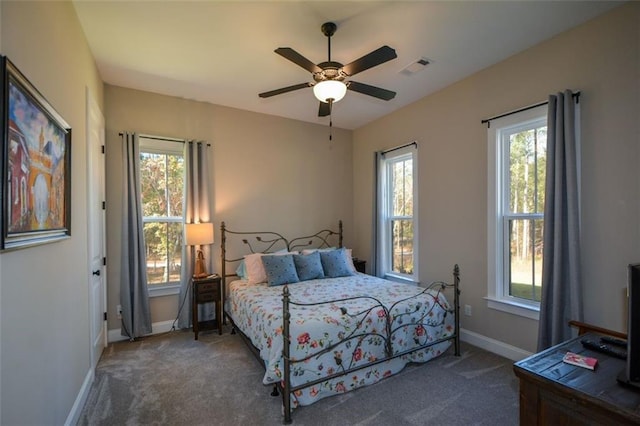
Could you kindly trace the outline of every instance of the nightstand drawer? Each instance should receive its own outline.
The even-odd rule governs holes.
[[[197,303],[204,303],[216,301],[220,300],[218,288],[215,289],[213,289],[206,291],[200,290],[198,291],[196,296],[197,300]]]
[[[207,282],[209,283],[198,283],[197,286],[199,292],[202,293],[213,291],[217,290],[219,288],[219,284],[218,283],[210,282],[212,283]]]

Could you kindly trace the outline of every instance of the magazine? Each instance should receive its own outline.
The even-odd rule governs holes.
[[[592,357],[588,357],[571,352],[567,352],[563,358],[563,362],[592,370],[596,369],[595,368],[597,363],[597,359]]]

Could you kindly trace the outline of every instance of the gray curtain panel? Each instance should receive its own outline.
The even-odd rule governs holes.
[[[209,170],[211,147],[206,142],[198,141],[190,141],[185,144],[185,150],[184,154],[186,175],[185,180],[185,190],[184,219],[185,223],[211,222],[211,187],[209,177]],[[178,328],[187,328],[191,327],[192,309],[191,302],[192,298],[191,283],[195,259],[195,247],[183,245],[182,252],[181,284],[179,301],[180,305],[178,323]],[[199,305],[199,319],[203,321],[215,319],[215,307],[213,303]],[[213,274],[213,263],[211,245],[200,247],[204,254],[207,271]]]
[[[572,333],[567,321],[583,319],[580,262],[579,169],[578,157],[579,150],[576,121],[578,106],[571,90],[549,96],[548,111],[547,157],[546,178],[545,207],[544,213],[542,299],[540,309],[538,344],[539,351],[569,339]]]
[[[383,276],[381,268],[382,262],[380,238],[381,226],[382,220],[381,216],[382,198],[382,190],[380,187],[380,182],[381,178],[380,173],[381,164],[384,154],[382,151],[374,152],[374,205],[372,223],[373,223],[372,236],[372,256],[370,268],[372,275],[377,276]]]
[[[123,196],[121,254],[120,301],[122,308],[122,320],[121,335],[127,336],[131,339],[150,334],[152,330],[148,293],[146,271],[146,261],[143,228],[143,215],[140,192],[140,173],[139,162],[140,154],[137,134],[123,133],[123,162],[125,170],[122,191]]]

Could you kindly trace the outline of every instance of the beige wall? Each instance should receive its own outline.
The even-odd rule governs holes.
[[[22,71],[72,127],[71,175],[72,179],[71,238],[61,242],[0,254],[0,393],[1,424],[64,424],[84,382],[90,371],[90,347],[88,310],[87,211],[85,120],[85,93],[87,86],[100,106],[103,101],[103,87],[71,2],[24,2],[2,1],[0,5],[1,17],[1,51]]]
[[[352,132],[333,128],[333,142],[328,139],[329,131],[328,127],[172,97],[107,85],[105,91],[107,126],[107,160],[108,306],[109,318],[115,319],[115,309],[119,299],[121,206],[120,190],[122,183],[122,143],[118,133],[126,131],[179,138],[206,140],[212,144],[213,150],[214,225],[217,232],[221,220],[231,229],[240,230],[271,230],[281,232],[287,236],[306,235],[310,232],[332,226],[336,229],[338,220],[342,219],[345,227],[345,243],[349,245],[354,234],[352,216]],[[156,323],[176,319],[178,305],[177,296],[155,297],[151,300],[152,322]],[[219,238],[214,250],[216,270],[219,271]],[[112,319],[107,327],[111,330],[120,328],[119,323]]]
[[[548,95],[568,88],[581,91],[582,131],[582,263],[585,321],[619,330],[625,330],[623,289],[626,285],[626,264],[640,261],[640,143],[639,139],[640,59],[640,4],[633,2],[497,64],[354,132],[354,222],[356,226],[356,249],[361,256],[370,256],[373,151],[416,140],[419,145],[420,281],[446,279],[453,264],[460,263],[462,283],[461,303],[472,305],[473,316],[462,318],[462,328],[529,351],[536,350],[537,322],[486,308],[487,292],[487,130],[479,121],[494,115],[546,100]]]
[[[625,282],[625,264],[640,259],[640,198],[638,113],[639,85],[640,4],[633,3],[505,61],[352,133],[334,128],[334,141],[329,143],[327,127],[115,87],[103,88],[71,3],[8,1],[0,2],[0,51],[11,59],[72,126],[72,238],[63,242],[0,254],[0,424],[64,424],[89,372],[89,342],[86,197],[85,90],[87,86],[104,110],[107,121],[108,283],[110,319],[115,317],[119,277],[119,188],[121,183],[120,142],[118,132],[126,130],[176,137],[210,140],[214,148],[214,222],[224,220],[234,228],[272,229],[295,235],[345,220],[346,242],[359,257],[370,258],[371,205],[373,151],[415,140],[420,144],[421,281],[447,278],[455,261],[462,265],[462,303],[473,305],[473,317],[463,317],[463,328],[529,350],[534,350],[536,322],[486,309],[486,156],[486,128],[479,123],[483,118],[542,100],[550,93],[567,88],[582,90],[583,142],[583,264],[586,320],[611,328],[623,329],[621,290]],[[177,309],[176,296],[153,300],[153,322],[173,320]]]

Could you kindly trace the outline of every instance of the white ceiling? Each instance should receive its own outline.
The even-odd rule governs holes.
[[[103,80],[109,84],[317,123],[328,123],[329,117],[317,118],[318,104],[310,87],[265,99],[259,98],[258,93],[313,80],[309,72],[273,52],[277,47],[290,47],[316,64],[327,60],[327,40],[320,30],[321,23],[334,21],[339,28],[332,39],[332,60],[346,64],[386,44],[397,50],[398,58],[358,74],[353,80],[398,92],[393,100],[385,101],[350,91],[333,109],[333,126],[354,129],[398,109],[525,49],[594,17],[620,4],[612,1],[352,1],[179,1],[175,0],[137,1],[111,1],[75,0],[74,5]],[[399,71],[421,57],[432,61],[424,70],[409,76]]]

